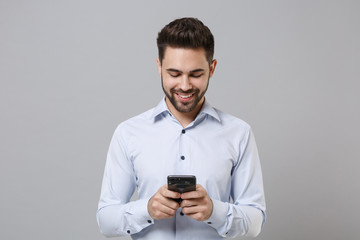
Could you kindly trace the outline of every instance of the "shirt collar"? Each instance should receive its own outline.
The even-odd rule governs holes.
[[[204,105],[203,106],[199,114],[199,116],[202,115],[208,115],[212,117],[218,121],[221,122],[221,119],[218,113],[215,108],[211,106],[209,102],[205,99]]]
[[[219,115],[217,111],[211,106],[209,102],[205,99],[204,105],[203,106],[198,115],[198,117],[202,116],[203,115],[208,115],[212,117],[218,121],[221,122],[220,116]],[[165,100],[165,96],[158,104],[154,109],[152,115],[151,113],[151,118],[154,119],[155,119],[160,115],[165,112],[169,113],[167,114],[171,114],[171,113],[167,106]]]
[[[165,96],[158,104],[154,109],[150,117],[150,118],[154,119],[160,115],[164,112],[166,112],[170,113],[170,111],[169,111],[165,101]]]

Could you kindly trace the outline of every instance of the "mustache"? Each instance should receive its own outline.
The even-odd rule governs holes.
[[[197,93],[200,91],[197,89],[190,89],[186,91],[184,91],[180,89],[170,89],[170,92],[173,93],[177,93],[188,94],[192,94]]]

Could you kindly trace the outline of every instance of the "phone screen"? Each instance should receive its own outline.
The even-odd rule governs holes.
[[[193,175],[169,175],[168,178],[168,189],[172,191],[177,191],[175,192],[183,193],[196,190],[196,177]]]

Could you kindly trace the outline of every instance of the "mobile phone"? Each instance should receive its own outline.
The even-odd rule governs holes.
[[[183,193],[196,190],[196,177],[193,175],[170,175],[167,177],[168,183],[168,188],[169,190],[181,193]],[[176,201],[180,203],[181,201],[181,199],[173,199]]]

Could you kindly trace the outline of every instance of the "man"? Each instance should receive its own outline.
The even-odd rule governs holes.
[[[100,230],[105,236],[130,236],[134,239],[220,239],[242,235],[257,237],[265,220],[265,204],[261,169],[254,137],[249,126],[241,120],[215,109],[206,101],[204,96],[217,63],[213,58],[214,48],[214,39],[209,29],[199,20],[192,18],[183,18],[175,20],[167,25],[159,32],[157,41],[159,52],[157,64],[165,96],[156,107],[120,124],[116,130],[109,147],[97,217]],[[196,190],[182,194],[168,190],[166,183],[167,175],[196,175],[197,181]],[[135,201],[129,200],[137,187],[139,199]],[[172,199],[183,199],[180,204]]]

